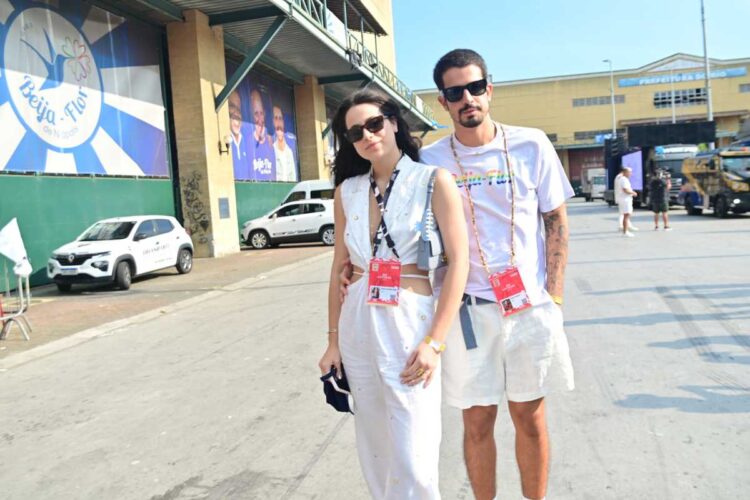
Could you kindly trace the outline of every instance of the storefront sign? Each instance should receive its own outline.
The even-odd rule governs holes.
[[[643,77],[618,79],[618,87],[628,87],[670,83],[670,75],[672,82],[677,83],[694,81],[699,82],[704,82],[705,78],[705,72],[693,72],[689,73],[677,73]],[[747,67],[737,67],[735,68],[712,70],[710,73],[712,79],[717,79],[739,77],[747,75]]]

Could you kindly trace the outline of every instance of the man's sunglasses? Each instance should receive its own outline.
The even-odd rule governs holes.
[[[345,137],[349,142],[353,144],[363,139],[365,129],[374,134],[381,131],[384,127],[385,118],[390,118],[386,115],[379,115],[367,119],[363,125],[357,125],[353,126],[344,133]]]
[[[455,86],[446,88],[441,91],[446,100],[452,103],[458,102],[463,98],[464,90],[468,90],[471,95],[476,96],[483,95],[487,89],[487,79],[482,79],[480,80],[474,81],[462,86]]]

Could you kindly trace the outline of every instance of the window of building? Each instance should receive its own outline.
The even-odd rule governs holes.
[[[603,130],[581,131],[574,132],[574,140],[580,141],[583,140],[593,140],[600,135],[611,134],[612,129],[607,129]],[[624,128],[617,129],[617,134],[620,135],[626,133]]]
[[[742,93],[750,93],[750,83],[746,83],[744,84],[740,84],[739,87],[739,92]]]
[[[574,98],[572,101],[574,107],[592,106],[599,105],[607,105],[611,104],[611,96],[607,95],[607,96],[588,97],[582,98]],[[625,102],[625,95],[615,95],[615,104],[621,104]]]
[[[551,142],[557,142],[558,138],[557,134],[555,133],[546,134],[550,141]]]
[[[674,91],[674,106],[682,106],[705,105],[707,101],[705,88],[695,88],[693,89],[683,89]],[[656,108],[667,108],[672,106],[672,91],[662,91],[654,93],[653,103]]]

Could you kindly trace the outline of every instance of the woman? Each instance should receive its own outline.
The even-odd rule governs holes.
[[[441,433],[439,353],[444,349],[444,339],[459,307],[468,272],[468,237],[459,193],[451,175],[441,168],[436,171],[432,207],[441,232],[448,263],[445,280],[435,308],[428,273],[417,268],[417,244],[427,196],[427,186],[435,168],[418,163],[419,140],[413,138],[397,104],[372,90],[360,90],[344,101],[337,111],[332,127],[340,147],[334,162],[335,244],[328,299],[329,321],[329,345],[318,365],[325,374],[333,367],[341,374],[342,359],[354,400],[357,449],[361,466],[371,494],[375,499],[438,499],[438,464]],[[381,270],[374,258],[383,259],[400,271],[400,287],[390,288],[379,280]],[[340,271],[350,259],[354,272],[345,302],[339,299]],[[372,305],[393,300],[393,290],[398,291],[397,305]],[[371,297],[376,286],[378,297]]]

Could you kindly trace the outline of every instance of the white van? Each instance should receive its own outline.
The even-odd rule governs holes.
[[[322,179],[317,180],[312,180],[302,181],[296,184],[289,193],[280,205],[295,201],[310,199],[333,199],[334,195],[334,188],[332,180]]]

